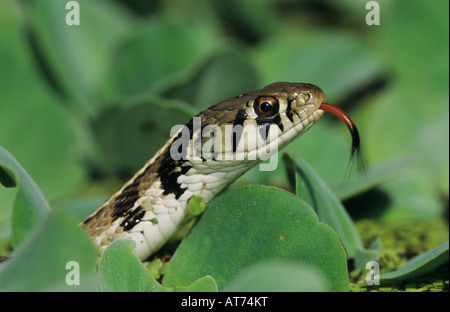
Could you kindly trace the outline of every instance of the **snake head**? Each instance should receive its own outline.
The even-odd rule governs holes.
[[[312,84],[304,83],[296,83],[278,82],[269,85],[257,92],[263,94],[251,102],[251,109],[247,110],[249,116],[255,119],[258,125],[262,125],[268,127],[272,124],[277,125],[281,131],[279,134],[280,140],[288,142],[308,129],[321,117],[323,112],[320,109],[320,105],[325,101],[325,96],[322,90],[318,87]],[[278,102],[279,109],[272,115],[268,117],[261,113],[261,107],[267,106],[266,101]],[[295,130],[292,134],[289,133],[290,129]]]
[[[295,115],[299,117],[304,127],[300,131],[301,134],[314,124],[322,115],[324,110],[325,111],[332,113],[344,122],[350,131],[352,138],[352,144],[351,159],[360,149],[360,140],[358,131],[356,126],[352,119],[342,110],[338,107],[328,103],[325,103],[325,96],[322,90],[318,87],[314,85],[305,83],[293,83],[280,82],[269,85],[261,90],[268,94],[272,91],[274,93],[274,97],[280,97],[289,104],[284,113],[294,125],[298,124],[298,121]],[[279,95],[282,89],[282,93],[286,93],[286,98],[283,94]],[[284,111],[280,110],[280,114],[282,115]],[[298,129],[302,127],[297,125]]]
[[[201,147],[204,152],[203,148],[209,140],[211,155],[218,155],[218,149],[223,154],[231,155],[236,159],[260,159],[262,154],[267,157],[276,152],[311,127],[323,115],[323,110],[319,109],[325,98],[323,91],[315,85],[304,83],[297,83],[278,82],[269,85],[262,89],[237,96],[223,101],[211,107],[198,115],[201,119],[201,129],[214,129],[216,134],[220,129],[220,137],[216,135],[216,139],[213,143],[206,134],[202,133]]]

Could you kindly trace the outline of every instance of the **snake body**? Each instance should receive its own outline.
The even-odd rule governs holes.
[[[90,234],[102,253],[109,244],[118,239],[131,239],[136,242],[135,253],[142,260],[147,258],[161,247],[179,228],[181,223],[187,214],[187,203],[192,196],[199,195],[207,203],[244,173],[262,161],[254,155],[276,143],[278,151],[303,133],[318,121],[324,112],[320,107],[326,97],[320,88],[312,84],[279,82],[271,84],[262,89],[233,97],[223,101],[205,110],[192,119],[172,137],[140,170],[101,206],[84,220],[81,224]],[[238,131],[227,135],[226,126],[257,129],[257,136],[245,135]],[[214,139],[215,145],[208,145],[208,140],[215,136],[205,137],[201,136],[208,127],[214,130],[220,129],[223,135]],[[242,157],[237,160],[223,155],[236,156],[239,152]],[[208,150],[208,155],[197,153],[201,150]],[[195,125],[200,121],[200,127]]]

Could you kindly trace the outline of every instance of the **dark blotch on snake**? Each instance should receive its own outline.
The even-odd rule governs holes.
[[[291,122],[294,123],[292,110],[291,106],[292,100],[288,100],[287,108],[286,111],[286,115]]]
[[[276,123],[280,130],[283,131],[284,129],[284,127],[281,121],[280,115],[278,114],[274,117],[273,122]]]
[[[244,109],[240,109],[237,113],[235,118],[233,122],[233,128],[231,141],[232,143],[232,151],[236,153],[236,150],[243,132],[243,124],[244,122],[247,118],[247,114],[246,114]],[[242,127],[236,127],[234,126],[238,125],[242,126]]]
[[[247,118],[247,114],[246,114],[244,109],[242,109],[237,112],[235,119],[233,123],[233,125],[243,125],[244,122]]]
[[[158,175],[161,181],[161,187],[164,191],[163,194],[166,195],[173,193],[177,199],[184,193],[186,189],[181,187],[177,180],[180,176],[185,174],[191,167],[190,165],[186,166],[182,166],[182,164],[186,163],[187,150],[182,148],[179,155],[175,155],[178,160],[173,159],[170,154],[170,151],[167,151],[162,157],[161,164],[158,169]],[[189,129],[190,134],[188,139],[192,141],[193,135],[193,118],[185,126]],[[182,136],[182,132],[181,131],[177,138],[175,138],[173,142],[187,138]],[[189,142],[185,142],[179,147],[187,147]]]
[[[113,208],[114,206],[113,215],[113,221],[128,214],[129,210],[133,207],[136,200],[140,197],[139,190],[139,186],[142,180],[147,174],[151,167],[147,167],[144,171],[135,178],[131,184],[126,187],[114,201]]]
[[[135,225],[139,223],[144,216],[146,211],[142,210],[142,206],[138,206],[135,210],[129,212],[126,217],[120,225],[124,228],[124,232],[132,229]]]
[[[138,190],[139,182],[137,178],[131,184],[126,187],[114,201],[114,206],[113,221],[127,214],[129,210],[133,207],[135,202],[139,197],[139,192]]]
[[[177,199],[184,193],[186,189],[181,187],[177,180],[180,176],[185,174],[192,166],[183,166],[181,165],[187,161],[181,159],[179,160],[175,160],[171,158],[170,153],[167,153],[161,165],[158,170],[158,173],[161,180],[161,187],[164,191],[163,194],[166,195],[173,193]]]

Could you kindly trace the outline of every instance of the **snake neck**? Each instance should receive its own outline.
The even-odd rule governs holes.
[[[120,239],[131,239],[136,242],[135,253],[143,261],[159,249],[179,228],[180,224],[187,215],[187,204],[190,198],[195,195],[201,196],[204,202],[208,202],[232,183],[252,166],[257,165],[255,161],[251,164],[247,161],[226,161],[218,162],[214,160],[174,160],[170,152],[170,146],[177,137],[174,137],[131,179],[106,202],[82,222],[82,226],[90,233],[99,249],[100,255],[111,242]],[[218,170],[218,166],[228,168],[227,172]]]

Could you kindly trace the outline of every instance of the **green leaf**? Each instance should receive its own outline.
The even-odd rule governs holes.
[[[299,156],[291,152],[286,152],[283,157],[288,166],[288,171],[295,175],[295,185],[296,195],[303,199],[311,205],[319,216],[319,220],[331,226],[339,236],[347,251],[349,258],[354,258],[356,249],[363,246],[353,222],[340,201],[332,192],[329,188],[303,159]]]
[[[212,276],[207,275],[205,276],[200,278],[195,281],[191,284],[187,286],[185,286],[163,287],[163,291],[167,291],[188,292],[217,292],[218,288],[216,282]]]
[[[351,176],[349,180],[344,182],[345,184],[337,191],[340,199],[345,200],[363,193],[382,185],[387,182],[394,180],[411,168],[412,161],[410,159],[404,158],[384,164],[381,164],[368,169],[364,172],[358,172],[358,175]],[[353,164],[354,167],[357,164]]]
[[[408,10],[399,2],[394,2],[390,11],[385,17],[386,22],[380,31],[385,41],[384,51],[390,53],[383,55],[391,65],[404,86],[430,87],[425,93],[421,88],[404,90],[413,94],[432,95],[425,97],[429,100],[447,94],[449,75],[448,61],[449,39],[448,17],[449,5],[448,1],[438,1],[429,3],[418,0],[411,0],[408,5]],[[414,32],[414,39],[407,35]],[[423,61],[417,62],[418,57]],[[442,109],[444,104],[440,102]],[[430,51],[429,47],[434,47]],[[419,38],[422,40],[413,40]]]
[[[212,200],[196,225],[177,249],[167,268],[163,282],[164,286],[181,285],[188,285],[198,278],[209,274],[216,280],[219,290],[227,290],[231,283],[246,269],[261,261],[286,261],[292,263],[309,265],[326,279],[327,289],[334,291],[348,291],[348,281],[345,252],[335,232],[326,224],[318,223],[317,216],[311,207],[302,200],[286,191],[276,188],[264,186],[247,186],[230,190]]]
[[[76,188],[84,179],[85,170],[80,160],[79,139],[76,125],[72,116],[67,111],[63,101],[58,98],[49,87],[42,73],[36,65],[37,62],[24,31],[27,27],[25,18],[27,15],[18,1],[6,0],[0,2],[0,114],[0,145],[10,151],[35,180],[49,201],[59,199]],[[5,204],[1,197],[0,204]],[[64,15],[61,20],[64,24]]]
[[[329,100],[331,99],[335,102],[344,98],[348,94],[369,83],[376,77],[381,74],[382,65],[371,51],[359,41],[357,37],[351,34],[342,32],[322,32],[318,31],[294,32],[292,28],[267,38],[255,51],[251,59],[258,70],[263,83],[267,84],[277,81],[306,82],[315,84],[321,87]]]
[[[108,97],[116,89],[111,79],[111,67],[114,62],[115,51],[122,38],[131,31],[131,16],[126,15],[127,11],[123,9],[114,2],[101,0],[92,1],[88,0],[77,0],[79,7],[80,25],[67,26],[65,18],[71,11],[65,8],[67,1],[53,0],[33,0],[25,2],[31,25],[30,30],[44,62],[48,65],[52,75],[54,75],[58,90],[69,97],[73,103],[80,104],[84,112],[95,113],[102,102],[97,100],[101,97],[102,90]]]
[[[133,251],[136,244],[131,240],[117,240],[110,244],[103,254],[100,261],[99,268],[99,273],[101,290],[106,291],[133,292],[139,292],[146,291],[157,292],[194,291],[198,292],[203,291],[217,291],[217,286],[214,280],[211,276],[205,276],[193,282],[191,285],[185,286],[165,287],[160,285],[153,277],[150,272],[142,263]]]
[[[186,101],[196,107],[198,111],[205,109],[223,100],[258,88],[258,78],[255,70],[246,58],[236,51],[242,46],[234,49],[230,48],[223,49],[221,53],[209,59],[207,63],[184,84],[171,89],[164,93],[164,97]]]
[[[88,236],[71,217],[59,210],[51,210],[15,252],[13,257],[0,264],[0,291],[97,291],[98,285],[95,269],[97,257],[97,252]],[[77,276],[76,268],[67,265],[75,261],[79,269],[79,285],[69,285],[71,281],[75,281]]]
[[[161,285],[152,277],[150,273],[136,256],[133,251],[136,244],[133,240],[117,240],[110,244],[103,254],[101,258],[99,266],[100,286],[102,291],[142,292],[143,291],[161,291]]]
[[[291,175],[291,180],[295,178],[295,188],[297,196],[303,199],[311,205],[317,213],[320,221],[325,223],[332,227],[336,232],[344,245],[350,259],[355,259],[355,265],[358,269],[364,267],[367,261],[376,259],[378,255],[378,250],[370,251],[365,250],[356,228],[351,218],[340,201],[327,185],[326,185],[307,163],[299,156],[291,152],[287,152],[284,156],[284,160],[288,168],[288,171]]]
[[[90,214],[95,211],[95,209],[105,202],[110,196],[87,196],[85,197],[79,197],[55,204],[53,206],[62,210],[66,212],[73,217],[79,222],[81,222]]]
[[[441,216],[446,206],[442,198],[448,197],[449,187],[449,114],[448,96],[449,70],[448,1],[437,1],[430,3],[418,0],[410,0],[407,11],[401,1],[391,1],[391,9],[382,16],[383,21],[378,33],[383,48],[379,54],[385,64],[391,68],[391,83],[380,95],[367,101],[357,115],[359,129],[365,134],[367,144],[365,154],[370,163],[384,162],[388,159],[396,159],[404,157],[413,157],[414,167],[410,169],[407,175],[401,179],[386,184],[383,190],[390,198],[389,208],[383,216],[384,220],[392,221],[419,218]]]
[[[268,292],[272,291],[281,292],[323,292],[328,291],[326,280],[323,275],[308,266],[279,261],[277,262],[261,262],[247,269],[234,281],[233,281],[228,289],[231,292]]]
[[[249,0],[245,1],[235,0],[229,0],[225,2],[217,1],[210,2],[215,8],[216,14],[220,16],[227,33],[233,34],[233,38],[254,42],[278,30],[281,22],[285,20],[285,16],[280,17],[276,1],[270,0]],[[264,23],[261,22],[261,17],[264,16]]]
[[[186,18],[173,18],[161,16],[157,18],[153,18],[134,31],[121,45],[118,51],[117,61],[114,74],[117,88],[122,95],[156,94],[173,86],[183,81],[197,69],[216,47],[218,43],[213,27],[206,28],[197,20]]]
[[[13,235],[13,245],[17,248],[41,220],[51,209],[47,201],[39,188],[34,181],[10,153],[0,146],[0,182],[6,186],[17,186],[18,190],[14,204],[13,211],[12,227]]]
[[[151,97],[149,98],[137,98],[124,102],[122,106],[109,109],[100,114],[94,122],[93,130],[99,146],[103,152],[104,158],[99,166],[109,173],[124,173],[128,172],[130,175],[137,171],[142,165],[148,161],[149,157],[157,152],[167,141],[170,137],[171,128],[176,125],[183,125],[187,123],[194,113],[190,107],[183,103],[165,100],[160,98]]]
[[[417,277],[422,276],[432,271],[438,267],[444,264],[449,262],[449,242],[447,242],[431,250],[421,254],[415,257],[410,260],[398,270],[380,275],[380,284],[389,284],[398,283],[402,281],[409,280]]]

